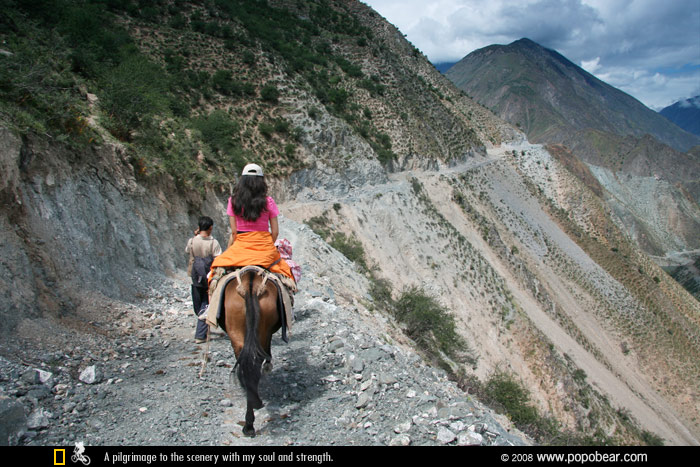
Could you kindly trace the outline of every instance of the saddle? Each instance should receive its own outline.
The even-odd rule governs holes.
[[[252,271],[263,278],[262,284],[254,292],[261,295],[268,280],[277,287],[277,307],[282,325],[282,340],[288,344],[288,333],[291,329],[293,320],[293,294],[297,292],[296,282],[282,274],[273,273],[259,266],[247,266],[239,268],[222,267],[214,268],[209,287],[210,302],[206,318],[207,324],[214,327],[221,327],[225,332],[224,299],[224,292],[231,281],[235,280],[238,288],[242,287],[241,277],[247,272]]]

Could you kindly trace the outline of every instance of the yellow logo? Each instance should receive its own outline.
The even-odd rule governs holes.
[[[66,458],[65,449],[54,449],[54,465],[58,465],[62,466],[66,464]]]

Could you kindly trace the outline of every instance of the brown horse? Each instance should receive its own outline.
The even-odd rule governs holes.
[[[263,404],[258,394],[258,389],[263,363],[268,371],[271,366],[271,337],[281,326],[277,305],[277,288],[271,281],[263,281],[263,277],[252,271],[242,273],[239,287],[227,287],[225,293],[225,327],[232,344],[237,361],[238,380],[246,392],[247,408],[243,433],[247,436],[254,437],[256,433],[253,425],[255,420],[254,409],[262,408]]]

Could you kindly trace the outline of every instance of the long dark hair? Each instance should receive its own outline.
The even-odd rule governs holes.
[[[258,219],[267,206],[267,186],[262,176],[242,175],[234,191],[233,200],[233,210],[236,215],[248,221],[254,221]]]

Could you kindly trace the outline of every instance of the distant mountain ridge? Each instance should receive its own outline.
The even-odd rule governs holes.
[[[439,63],[434,63],[435,68],[441,73],[444,74],[458,62],[441,62]]]
[[[641,137],[648,134],[679,151],[685,151],[700,143],[700,138],[678,128],[632,97],[600,80],[555,51],[546,48],[525,37],[508,45],[492,45],[470,53],[446,72],[446,76],[472,97],[527,133],[529,141],[567,144],[588,161],[603,165],[602,150],[588,137],[578,134],[582,131],[601,131],[617,135]]]
[[[659,113],[680,127],[687,131],[696,135],[700,136],[700,95],[695,97],[677,102],[672,105],[662,109]]]

